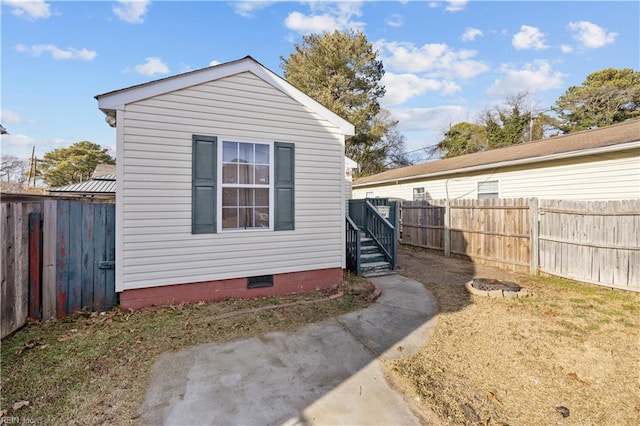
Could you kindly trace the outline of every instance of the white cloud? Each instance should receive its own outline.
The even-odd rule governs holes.
[[[12,124],[13,123],[33,123],[36,121],[26,119],[20,115],[20,114],[3,108],[0,112],[0,122]]]
[[[52,44],[42,45],[33,45],[29,47],[19,43],[16,47],[16,51],[30,54],[37,57],[44,53],[50,53],[53,59],[60,60],[69,60],[76,59],[88,61],[92,60],[97,56],[96,52],[85,48],[79,49],[72,48],[62,49]]]
[[[526,91],[531,93],[544,91],[563,87],[563,78],[566,76],[560,72],[554,72],[547,60],[537,60],[527,64],[519,70],[508,65],[502,65],[501,69],[503,76],[497,79],[491,87],[486,92],[491,95],[500,96]]]
[[[267,7],[276,2],[272,1],[257,1],[235,1],[230,4],[236,14],[245,17],[250,17],[254,16],[255,12],[259,10]]]
[[[421,95],[428,91],[438,91],[444,94],[451,94],[462,90],[456,83],[449,81],[443,81],[427,78],[423,78],[414,74],[396,74],[387,72],[380,81],[386,87],[386,93],[381,102],[386,106],[391,105],[398,105],[404,103],[413,97]]]
[[[540,50],[549,47],[545,44],[544,35],[537,27],[522,25],[519,33],[515,34],[512,39],[512,45],[519,50],[527,50],[531,49]]]
[[[573,50],[573,48],[569,45],[561,45],[560,48],[563,53],[571,53]]]
[[[43,0],[26,1],[20,0],[4,0],[3,3],[4,3],[12,8],[12,12],[15,16],[22,17],[32,20],[47,18],[51,16],[50,6]]]
[[[215,66],[220,64],[220,62],[215,60],[212,60],[209,62],[209,66]]]
[[[457,123],[468,119],[468,113],[465,107],[458,105],[449,105],[430,108],[396,108],[390,109],[392,116],[399,121],[399,127],[404,131],[419,131],[421,130],[438,131],[448,125]]]
[[[122,21],[132,24],[136,24],[143,23],[151,1],[143,0],[117,0],[118,4],[113,6],[112,11]]]
[[[405,42],[388,42],[383,39],[374,43],[374,47],[378,50],[385,66],[398,72],[421,73],[428,73],[430,77],[440,77],[450,79],[460,78],[469,79],[488,70],[488,66],[484,62],[472,59],[477,55],[476,51],[463,49],[455,51],[445,44],[426,44],[418,48],[413,43]]]
[[[134,70],[140,74],[150,76],[157,74],[165,74],[169,73],[169,69],[166,63],[163,62],[160,58],[156,57],[147,57],[145,63],[134,66]]]
[[[465,31],[462,36],[462,41],[466,42],[469,41],[474,41],[477,37],[481,37],[484,35],[482,31],[476,28],[468,27]]]
[[[392,27],[397,28],[401,27],[403,24],[403,19],[402,15],[395,13],[394,13],[386,20],[386,24]]]
[[[445,9],[450,12],[455,12],[464,10],[465,7],[468,2],[467,0],[447,0],[447,4],[448,4]]]
[[[6,134],[1,136],[2,142],[3,145],[8,144],[6,145],[19,146],[31,145],[35,144],[36,140],[35,138],[25,135],[16,135]]]
[[[352,19],[362,15],[361,6],[361,2],[352,2],[335,3],[323,2],[315,2],[309,3],[312,12],[308,15],[295,11],[290,13],[285,20],[285,26],[289,29],[302,34],[326,32],[331,32],[335,30],[356,29],[360,29],[364,27],[364,23]]]
[[[599,48],[614,42],[618,34],[613,32],[608,32],[601,27],[593,23],[586,21],[582,21],[578,22],[571,22],[568,26],[570,30],[574,32],[574,39],[578,40],[585,48]]]

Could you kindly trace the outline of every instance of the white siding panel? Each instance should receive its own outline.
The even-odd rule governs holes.
[[[486,173],[473,173],[388,185],[373,186],[368,188],[353,188],[353,198],[365,198],[367,193],[372,192],[374,197],[390,197],[411,200],[413,187],[425,187],[427,200],[438,199],[477,198],[477,183],[486,181],[499,180],[499,198],[507,198],[536,197],[542,199],[593,200],[616,200],[640,198],[640,150],[626,151],[587,157],[580,157],[543,163],[536,163],[526,166],[503,168]]]
[[[249,72],[221,80],[189,88],[131,104],[125,106],[122,158],[124,173],[121,216],[123,225],[120,235],[123,252],[121,289],[127,289],[317,269],[341,267],[343,247],[342,229],[344,220],[342,194],[344,145],[340,130]],[[295,142],[296,168],[295,231],[254,231],[191,235],[191,147],[193,134],[220,136],[246,140]]]

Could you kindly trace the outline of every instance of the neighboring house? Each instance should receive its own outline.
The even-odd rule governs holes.
[[[117,146],[116,199],[116,286],[123,309],[230,298],[289,294],[335,287],[341,283],[345,264],[345,202],[347,187],[345,175],[345,140],[355,134],[353,126],[251,58],[251,57],[170,77],[96,96],[99,108],[106,114],[106,121],[116,129]]]
[[[74,195],[86,197],[96,197],[111,198],[115,197],[116,181],[116,177],[115,173],[109,174],[98,175],[94,172],[90,180],[64,186],[51,188],[48,189],[48,193],[52,195]]]
[[[610,126],[518,145],[391,170],[356,180],[353,184],[353,198],[396,198],[408,200],[505,198],[536,197],[544,199],[605,200],[640,199],[640,119]]]
[[[98,164],[93,171],[89,180],[77,183],[47,189],[48,194],[52,195],[67,196],[96,197],[115,199],[116,179],[116,166],[109,164]]]

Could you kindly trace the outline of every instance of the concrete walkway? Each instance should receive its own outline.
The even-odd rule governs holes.
[[[425,419],[412,407],[412,402],[394,389],[393,381],[384,362],[413,354],[425,345],[435,326],[436,303],[433,296],[419,283],[398,274],[370,279],[383,290],[380,298],[368,308],[332,319],[302,327],[293,332],[275,332],[248,339],[222,344],[208,344],[161,356],[154,365],[151,384],[140,412],[142,423],[153,425],[411,425],[425,423]]]

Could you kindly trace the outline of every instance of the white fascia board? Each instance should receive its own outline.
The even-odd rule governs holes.
[[[559,153],[540,157],[530,157],[521,159],[485,164],[481,165],[443,171],[393,179],[389,179],[361,184],[353,184],[353,188],[365,188],[375,186],[423,179],[448,175],[459,174],[497,168],[544,162],[561,159],[616,152],[640,148],[640,141],[634,141],[621,144],[589,149],[570,152]]]
[[[289,83],[251,58],[246,58],[241,60],[215,66],[149,83],[97,96],[99,109],[106,113],[119,109],[124,109],[125,105],[152,97],[216,80],[244,72],[250,72],[313,111],[340,129],[343,134],[348,137],[355,134],[354,126]]]

